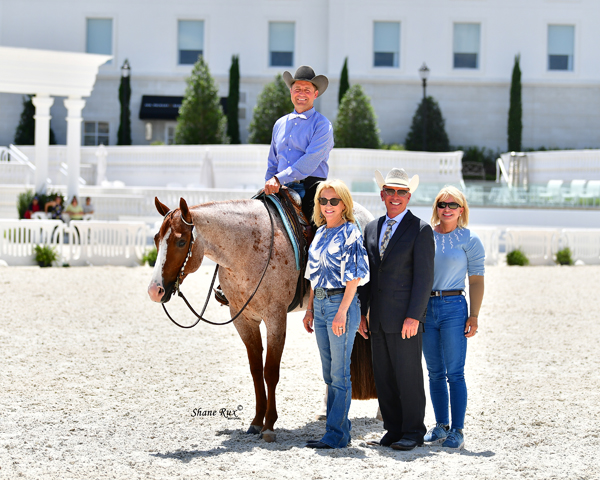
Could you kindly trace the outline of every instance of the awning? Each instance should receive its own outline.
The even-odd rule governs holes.
[[[140,120],[150,120],[154,119],[169,120],[176,120],[183,100],[183,96],[155,96],[143,95],[139,115]]]

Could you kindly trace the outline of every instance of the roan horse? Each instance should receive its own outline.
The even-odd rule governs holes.
[[[237,314],[256,289],[268,261],[268,268],[256,293],[241,314],[233,323],[246,347],[255,390],[256,404],[255,416],[247,433],[259,434],[267,442],[275,441],[274,425],[277,419],[275,390],[279,380],[281,359],[286,336],[287,310],[295,295],[299,272],[296,268],[294,252],[282,222],[273,210],[274,232],[272,254],[269,260],[271,240],[271,220],[264,203],[256,200],[235,200],[202,204],[189,208],[184,199],[180,198],[180,208],[172,211],[156,198],[155,203],[159,213],[164,216],[163,224],[155,237],[158,254],[148,292],[154,302],[167,303],[175,291],[178,275],[181,282],[200,267],[204,255],[219,264],[219,282],[230,303],[231,317]],[[364,207],[355,204],[355,216],[363,228],[373,217]],[[262,360],[263,348],[259,326],[261,321],[265,322],[267,333],[267,353],[264,365]],[[193,227],[197,236],[190,249]],[[306,309],[308,293],[302,303]]]

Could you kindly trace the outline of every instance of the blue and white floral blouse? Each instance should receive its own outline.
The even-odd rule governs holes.
[[[354,223],[346,222],[340,226],[328,230],[325,225],[318,229],[309,250],[309,255],[305,278],[309,279],[313,289],[318,287],[327,288],[341,288],[345,286],[346,282],[360,278],[359,285],[365,285],[369,280],[369,266],[367,253],[364,247],[362,234]]]

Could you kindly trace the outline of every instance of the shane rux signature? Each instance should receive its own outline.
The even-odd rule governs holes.
[[[194,408],[191,415],[193,417],[223,417],[229,420],[242,420],[237,414],[243,410],[243,406],[239,405],[235,408],[229,409],[230,408],[208,409],[198,408]]]

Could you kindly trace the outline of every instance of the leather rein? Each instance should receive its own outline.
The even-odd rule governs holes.
[[[187,225],[192,227],[192,233],[188,253],[177,277],[174,288],[178,296],[182,298],[190,310],[197,318],[196,322],[188,326],[181,325],[172,318],[166,308],[165,303],[162,304],[164,310],[169,319],[176,325],[181,328],[187,329],[195,327],[201,321],[213,325],[226,325],[236,320],[241,314],[255,295],[262,282],[268,268],[272,256],[274,243],[274,223],[272,214],[265,200],[262,200],[269,215],[271,227],[271,238],[270,242],[269,255],[261,276],[257,285],[253,292],[237,314],[229,320],[221,323],[208,320],[203,317],[209,301],[211,292],[215,282],[218,271],[219,265],[217,264],[202,311],[198,314],[184,296],[180,289],[180,285],[185,267],[192,254],[192,247],[197,235],[196,228],[193,223],[188,223],[182,216],[181,219]],[[174,211],[168,211],[164,218],[166,219]]]

